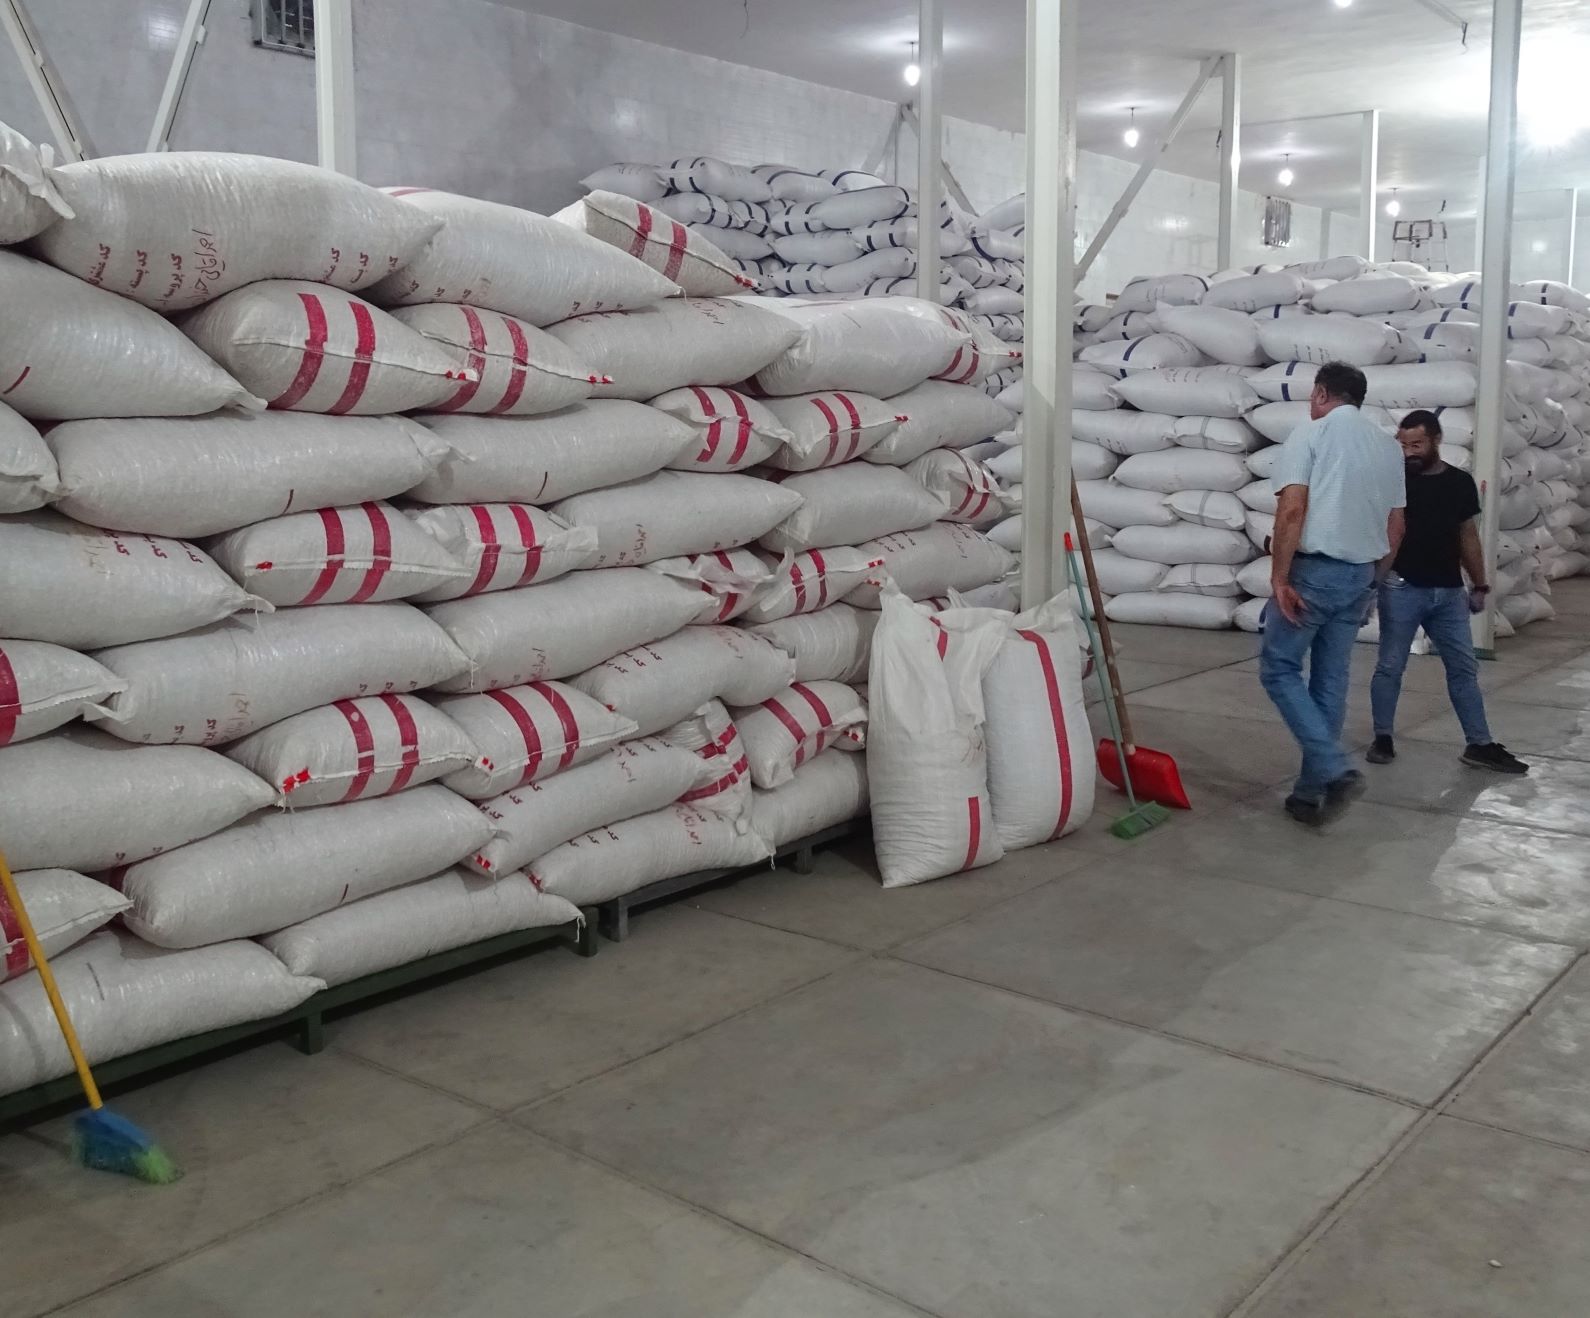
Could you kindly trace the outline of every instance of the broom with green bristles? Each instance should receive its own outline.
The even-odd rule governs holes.
[[[105,1108],[53,975],[5,858],[0,853],[0,893],[13,912],[67,1046],[90,1108],[74,1119],[72,1146],[73,1158],[86,1167],[126,1174],[151,1183],[164,1184],[180,1180],[181,1172],[166,1153],[132,1122]]]
[[[1120,765],[1122,786],[1129,802],[1129,810],[1109,827],[1110,834],[1125,839],[1136,838],[1170,819],[1170,812],[1157,802],[1137,800],[1127,766],[1123,739],[1116,712],[1116,695],[1107,672],[1099,642],[1087,604],[1090,600],[1096,604],[1099,598],[1096,590],[1088,590],[1095,584],[1090,578],[1086,584],[1076,562],[1077,556],[1072,534],[1067,532],[1064,538],[1067,564],[1072,581],[1080,598],[1078,610],[1087,632],[1090,649],[1103,694],[1103,702]]]

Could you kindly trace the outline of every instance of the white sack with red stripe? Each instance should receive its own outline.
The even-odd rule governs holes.
[[[709,701],[689,716],[659,733],[658,739],[691,752],[706,764],[706,780],[680,798],[678,802],[732,821],[739,832],[748,828],[752,794],[748,755],[737,724],[721,700]]]
[[[978,390],[932,379],[887,400],[887,406],[907,418],[895,431],[865,453],[870,462],[902,466],[930,451],[937,449],[960,449],[1008,430],[1016,422],[1016,414]]]
[[[776,849],[867,814],[869,802],[866,757],[829,750],[802,765],[788,783],[769,791],[755,792],[752,810],[752,829]]]
[[[306,808],[390,795],[450,774],[462,773],[480,765],[482,753],[456,722],[415,696],[391,694],[337,702],[286,718],[227,747],[225,755],[276,786],[284,805]]]
[[[757,789],[772,789],[790,781],[798,768],[830,747],[855,751],[865,747],[867,706],[852,688],[836,681],[817,681],[809,683],[797,682],[754,707],[731,710],[745,745],[751,781]]]
[[[792,438],[777,416],[763,403],[728,388],[693,385],[663,393],[649,400],[650,405],[691,426],[699,443],[685,449],[669,465],[685,471],[732,472],[763,463]]]
[[[997,479],[983,464],[972,461],[957,449],[938,449],[925,454],[906,465],[905,470],[942,504],[941,520],[986,527],[1004,518],[1006,511]]]
[[[938,517],[943,509],[939,501],[902,470],[861,463],[852,463],[816,471],[791,474],[779,484],[801,495],[804,501],[792,515],[761,538],[761,545],[776,552],[855,545],[902,530],[926,526]]]
[[[982,533],[965,524],[939,521],[923,529],[898,533],[860,545],[860,551],[884,562],[872,578],[887,577],[910,599],[921,599],[945,595],[951,590],[963,592],[1001,580],[1017,565],[1013,556]],[[868,581],[847,597],[849,603],[865,608],[879,608],[879,588]]]
[[[130,903],[111,887],[67,869],[46,869],[15,873],[14,878],[18,892],[36,936],[48,958],[53,959],[126,910]],[[0,982],[21,975],[34,964],[15,912],[0,895]]]
[[[129,930],[159,947],[186,948],[271,932],[366,896],[427,877],[473,853],[493,836],[492,825],[475,806],[434,783],[403,794],[287,812],[266,811],[198,842],[119,870],[118,885],[133,907],[122,917]]]
[[[384,307],[442,302],[489,308],[543,326],[586,312],[640,307],[677,294],[679,287],[631,256],[543,215],[512,206],[423,188],[398,188],[386,190],[412,208],[445,223],[419,254],[376,287],[371,299]]]
[[[0,519],[0,628],[9,636],[80,648],[114,645],[174,634],[220,620],[247,608],[270,609],[269,604],[246,593],[208,557],[184,541],[100,531],[44,509]]]
[[[635,722],[643,735],[659,732],[686,717],[706,702],[715,698],[731,706],[756,704],[788,686],[793,679],[793,660],[783,651],[759,637],[733,626],[694,626],[660,640],[622,652],[571,679],[570,684]]]
[[[444,785],[473,800],[484,800],[534,782],[590,760],[611,744],[636,735],[636,725],[571,687],[558,682],[536,682],[489,692],[440,697],[437,708],[465,734],[479,756],[473,763],[449,775]]]
[[[408,491],[411,498],[425,503],[448,504],[507,501],[542,505],[588,490],[644,476],[667,466],[697,443],[697,436],[686,424],[656,409],[621,400],[594,400],[555,412],[523,419],[428,415],[426,425],[452,452],[434,471]]]
[[[908,418],[891,405],[865,394],[843,391],[833,391],[768,399],[767,406],[789,432],[790,438],[770,460],[771,467],[792,471],[808,471],[845,463],[863,455],[887,438]]]
[[[904,886],[992,863],[1005,853],[992,819],[988,790],[982,683],[1009,633],[1009,621],[983,610],[950,610],[934,616],[891,589],[882,601],[882,615],[875,634],[867,690],[869,705],[867,760],[875,845],[884,887]]]
[[[410,514],[415,524],[439,543],[446,553],[465,567],[465,574],[435,586],[413,597],[419,603],[438,602],[557,579],[569,572],[591,566],[597,555],[597,538],[592,529],[571,527],[550,513],[528,505],[499,503],[437,506]]]
[[[872,636],[879,616],[876,609],[860,609],[846,603],[837,603],[812,613],[743,626],[745,630],[761,637],[791,655],[795,662],[795,681],[832,680],[853,684],[866,681]]]
[[[95,1065],[173,1040],[288,1012],[325,986],[318,978],[296,977],[271,953],[250,940],[240,940],[182,952],[162,951],[123,931],[101,930],[68,951],[51,966],[86,1059]],[[0,1093],[14,1092],[73,1071],[73,1064],[38,975],[22,976],[0,988]]]
[[[0,290],[6,313],[0,317],[0,400],[26,417],[48,421],[107,416],[187,416],[234,406],[258,409],[263,404],[191,342],[180,330],[153,312],[10,250],[0,250]]]
[[[598,190],[554,215],[554,219],[602,241],[639,260],[681,288],[687,297],[709,297],[734,293],[754,286],[754,282],[739,273],[723,250],[664,211],[622,195]]]
[[[581,315],[550,326],[548,331],[613,383],[593,387],[594,397],[643,400],[689,385],[733,385],[750,377],[790,346],[800,336],[797,328],[753,299],[704,298],[671,300],[638,310]]]
[[[574,837],[607,824],[663,808],[706,781],[710,772],[706,763],[690,751],[644,736],[608,749],[590,761],[482,802],[478,811],[496,833],[465,863],[481,874],[503,874],[524,867]]]
[[[411,210],[344,174],[279,158],[219,152],[184,151],[117,156],[71,164],[56,171],[55,180],[76,218],[43,234],[33,246],[46,260],[81,279],[163,312],[185,311],[251,282],[272,279],[312,280],[341,289],[367,289],[422,248],[439,226],[437,220]]]
[[[21,744],[0,748],[0,837],[8,863],[20,870],[55,867],[94,872],[156,854],[204,837],[275,801],[275,793],[268,783],[214,752],[194,747],[134,747],[90,729],[74,728]]]
[[[90,709],[98,709],[108,697],[124,688],[124,682],[91,658],[54,644],[20,640],[0,640],[0,747],[34,738],[66,723]]]
[[[72,210],[61,196],[56,186],[53,149],[47,145],[42,148],[9,126],[0,123],[0,244],[19,243],[37,234],[60,217],[71,218]]]
[[[508,933],[557,925],[572,925],[580,919],[580,911],[565,900],[539,891],[525,875],[507,875],[500,881],[456,868],[330,911],[259,940],[295,974],[311,974],[332,986]]]
[[[753,830],[739,828],[730,820],[694,805],[678,804],[579,835],[536,860],[528,871],[545,891],[561,896],[580,906],[605,902],[655,882],[685,874],[738,870],[759,864],[772,855],[772,847]]]
[[[487,691],[540,680],[565,678],[624,650],[667,636],[692,622],[700,608],[700,592],[643,568],[592,569],[551,582],[432,605],[428,612],[467,657],[468,669],[438,684],[444,692]]]
[[[871,299],[860,301],[781,302],[776,312],[801,328],[799,339],[757,373],[757,384],[769,395],[795,395],[827,390],[854,390],[882,398],[890,398],[944,372],[970,351],[970,336],[947,323],[922,319],[894,305],[894,299]]]
[[[273,409],[339,415],[385,415],[429,407],[455,394],[460,383],[473,382],[474,372],[456,365],[453,355],[355,295],[306,282],[277,280],[251,284],[181,318],[182,331]]]
[[[1093,741],[1085,707],[1082,654],[1067,595],[1063,595],[1015,618],[993,665],[983,678],[988,754],[988,786],[995,830],[1007,852],[1049,841],[1079,829],[1093,811],[1096,771]]]
[[[307,709],[372,694],[403,693],[435,685],[467,669],[468,659],[437,624],[406,603],[327,605],[308,610],[287,610],[248,621],[232,620],[181,636],[102,650],[95,657],[128,683],[126,690],[110,698],[109,730],[125,740],[144,743],[224,744]]]
[[[589,397],[600,377],[550,334],[512,316],[462,305],[440,303],[394,309],[388,314],[445,351],[471,378],[462,381],[451,394],[432,404],[435,411],[514,416],[541,414],[578,403]]]
[[[62,492],[56,462],[49,448],[34,427],[15,411],[0,402],[0,515],[29,511],[53,501]]]
[[[573,527],[587,526],[598,534],[598,553],[593,565],[598,568],[642,565],[660,559],[738,547],[755,541],[796,512],[803,500],[797,491],[752,476],[664,470],[641,479],[583,493],[552,505],[551,511]]]
[[[773,579],[777,568],[755,551],[742,548],[709,552],[659,560],[647,564],[648,569],[680,581],[694,584],[705,595],[695,622],[708,624],[728,622],[745,614],[756,598],[756,593]]]
[[[759,588],[755,600],[743,615],[749,623],[759,623],[820,610],[842,599],[869,577],[881,562],[856,549],[841,546],[784,555],[767,584]]]
[[[1022,343],[1002,340],[985,326],[987,318],[904,294],[890,297],[885,305],[928,323],[945,325],[963,338],[962,346],[944,369],[934,374],[933,379],[956,384],[975,386],[1021,368],[1024,353]]]
[[[278,606],[382,602],[409,597],[442,586],[467,583],[470,572],[435,540],[389,504],[371,502],[355,507],[333,508],[275,518],[236,530],[208,543],[207,548],[219,564],[243,587]]]
[[[245,415],[222,414],[191,418],[75,421],[52,428],[47,439],[64,473],[65,493],[58,507],[78,521],[122,530],[191,537],[215,535],[273,517],[396,496],[427,477],[448,452],[445,443],[406,418],[334,418],[279,412]]]

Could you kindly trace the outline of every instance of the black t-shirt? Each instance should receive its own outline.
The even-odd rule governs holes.
[[[1449,466],[1435,474],[1408,475],[1406,482],[1406,532],[1393,569],[1410,584],[1422,587],[1451,587],[1463,585],[1460,556],[1460,532],[1463,524],[1481,512],[1476,485],[1470,474]]]

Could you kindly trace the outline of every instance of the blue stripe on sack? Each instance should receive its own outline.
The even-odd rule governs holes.
[[[1132,342],[1130,346],[1123,355],[1122,359],[1123,363],[1131,358],[1132,355],[1143,340],[1144,339],[1137,339]]]

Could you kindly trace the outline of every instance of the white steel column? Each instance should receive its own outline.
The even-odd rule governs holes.
[[[1493,584],[1499,527],[1501,432],[1504,421],[1504,397],[1517,136],[1517,89],[1523,0],[1494,0],[1490,63],[1490,89],[1485,184],[1480,210],[1482,221],[1480,341],[1473,472],[1480,485],[1482,509],[1482,545],[1488,578]],[[1496,599],[1492,595],[1485,610],[1474,619],[1474,640],[1481,653],[1490,654],[1494,649]]]
[[[1578,209],[1579,188],[1565,189],[1567,209],[1565,221],[1566,225],[1564,248],[1564,269],[1563,282],[1573,286],[1576,260]]]
[[[1323,260],[1333,255],[1329,249],[1331,244],[1331,227],[1332,213],[1329,209],[1321,208],[1318,247],[1319,258]]]
[[[315,0],[315,25],[316,97],[319,165],[352,176],[356,175],[356,149],[353,38],[351,7],[352,0]]]
[[[919,297],[938,304],[940,283],[940,200],[943,194],[941,163],[943,155],[942,128],[943,0],[919,0],[919,62],[922,72],[917,101],[918,176],[917,287]]]
[[[1219,208],[1216,267],[1220,270],[1231,269],[1233,261],[1233,233],[1240,161],[1240,66],[1238,54],[1229,51],[1222,58],[1222,121],[1219,176]]]
[[[211,0],[190,0],[190,4],[181,30],[146,148],[150,153],[169,149],[169,137],[197,46],[203,43],[207,34],[204,26]]]
[[[1372,261],[1376,258],[1376,241],[1380,110],[1364,111],[1362,116],[1360,226],[1359,245],[1361,254]]]
[[[56,141],[62,156],[71,161],[83,161],[92,154],[92,148],[67,96],[58,74],[49,60],[21,0],[0,0],[0,20],[23,68],[24,74]]]
[[[1074,300],[1077,33],[1079,0],[1027,0],[1026,118],[1027,242],[1025,397],[1023,420],[1023,549],[1021,593],[1023,607],[1035,606],[1066,590],[1063,535],[1070,524],[1072,367]]]

